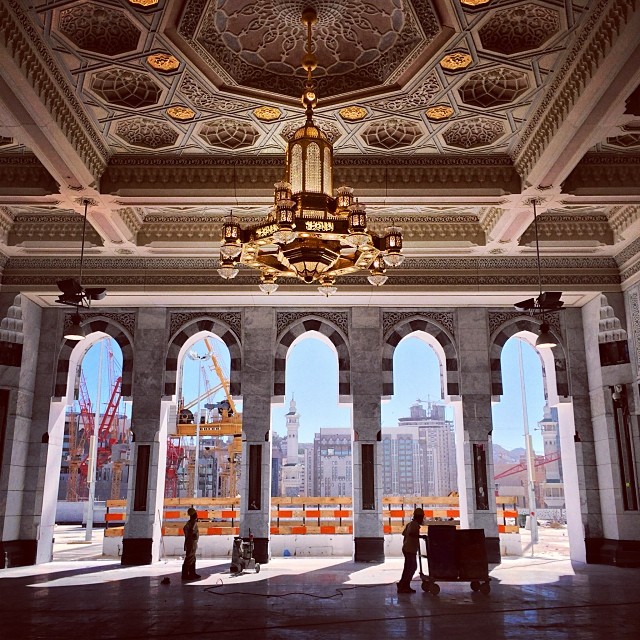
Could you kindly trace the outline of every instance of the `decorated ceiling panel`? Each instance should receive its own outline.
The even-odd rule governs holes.
[[[285,145],[305,120],[299,97],[305,84],[301,64],[306,33],[299,16],[307,5],[319,15],[312,38],[319,65],[313,75],[319,102],[313,120],[334,147],[334,185],[351,184],[367,207],[369,229],[379,234],[389,223],[402,225],[409,265],[426,265],[424,256],[532,256],[534,235],[529,198],[541,197],[539,226],[543,255],[607,256],[629,255],[640,231],[640,117],[637,96],[612,96],[612,104],[628,103],[625,113],[609,113],[566,174],[545,183],[546,173],[558,176],[554,136],[634,12],[625,0],[193,0],[7,0],[0,4],[0,16],[16,18],[0,45],[14,56],[13,65],[29,79],[35,121],[48,109],[51,117],[39,139],[24,112],[0,118],[0,251],[14,259],[27,255],[53,255],[57,247],[74,256],[81,222],[78,203],[84,193],[95,199],[87,219],[92,256],[157,258],[174,255],[214,255],[223,219],[232,209],[243,225],[255,224],[271,211],[273,183],[283,177]],[[566,146],[573,131],[557,137]]]

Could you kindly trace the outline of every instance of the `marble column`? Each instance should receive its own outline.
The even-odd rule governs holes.
[[[602,334],[607,332],[602,311],[606,307],[613,308],[615,317],[624,321],[626,313],[622,294],[609,293],[604,297],[597,298],[583,307],[584,343],[588,376],[592,429],[582,429],[577,425],[584,447],[592,446],[593,454],[591,475],[585,475],[586,491],[598,491],[599,508],[592,503],[585,532],[587,561],[626,566],[640,566],[640,514],[638,502],[638,465],[633,446],[633,433],[637,428],[637,419],[632,385],[633,373],[629,359],[610,360],[606,351],[608,344],[602,342]],[[602,527],[591,526],[595,519],[591,512],[598,515]]]
[[[148,564],[159,560],[164,493],[167,430],[166,416],[163,417],[162,404],[164,364],[168,340],[168,315],[165,308],[141,307],[138,312],[135,330],[131,420],[134,439],[132,446],[127,501],[127,520],[124,531],[122,558],[122,565],[137,565]]]
[[[354,561],[384,561],[384,540],[382,514],[383,483],[382,477],[381,414],[382,379],[382,333],[380,312],[379,308],[353,307],[351,311],[351,322],[349,339],[350,349],[351,383],[354,439],[353,446],[353,509]]]
[[[5,419],[2,440],[0,467],[0,568],[34,564],[37,560],[37,553],[44,481],[44,465],[48,447],[47,424],[56,350],[56,311],[47,312],[45,322],[41,309],[27,299],[21,298],[23,347],[19,366],[0,365],[0,385]],[[1,317],[4,317],[15,296],[11,294],[0,300]]]
[[[488,315],[486,309],[458,308],[457,313],[457,338],[460,372],[460,394],[462,398],[463,450],[464,472],[459,471],[458,478],[464,480],[464,486],[460,486],[461,506],[466,504],[466,515],[461,518],[471,528],[484,530],[489,563],[500,563],[500,549],[496,515],[492,454],[492,439],[491,376],[489,354],[489,338]]]
[[[271,402],[273,394],[273,368],[275,336],[275,314],[272,308],[246,307],[243,314],[242,345],[242,388],[243,408],[241,476],[240,535],[247,538],[251,532],[254,538],[254,556],[257,562],[263,564],[268,562],[270,555],[271,465]]]

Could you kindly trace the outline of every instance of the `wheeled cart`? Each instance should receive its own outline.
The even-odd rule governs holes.
[[[488,562],[485,544],[484,529],[457,529],[453,526],[445,525],[429,525],[428,534],[419,536],[424,540],[426,550],[424,555],[419,551],[419,568],[423,591],[436,595],[441,591],[438,582],[452,581],[457,582],[470,582],[470,586],[474,593],[478,591],[485,595],[490,593],[490,578],[488,574]],[[427,558],[428,564],[428,574],[424,574],[422,560],[423,556]]]
[[[243,538],[239,536],[234,537],[232,552],[232,560],[230,570],[232,574],[240,575],[247,570],[254,570],[257,574],[260,570],[260,564],[256,562],[253,556],[254,550],[254,543],[253,536],[250,532],[249,538]]]

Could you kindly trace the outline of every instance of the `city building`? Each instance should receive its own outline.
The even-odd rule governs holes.
[[[286,448],[286,457],[282,467],[282,471],[281,488],[283,496],[295,497],[303,495],[304,481],[304,466],[300,461],[298,436],[300,425],[300,415],[297,413],[295,400],[291,398],[289,411],[286,415],[286,427],[287,431]]]
[[[352,493],[352,430],[347,428],[322,428],[314,436],[313,450],[314,466],[314,496],[329,497],[347,496],[351,497]]]
[[[385,429],[382,435],[384,454],[383,470],[385,495],[445,496],[457,489],[456,448],[454,426],[452,420],[447,420],[445,406],[439,403],[418,401],[410,407],[410,416],[398,418],[398,427]]]

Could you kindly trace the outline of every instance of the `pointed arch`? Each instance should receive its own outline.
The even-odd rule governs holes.
[[[242,366],[241,345],[239,338],[227,324],[217,319],[203,315],[203,317],[194,319],[180,327],[170,339],[165,362],[164,396],[173,396],[176,392],[178,361],[181,349],[188,340],[200,332],[209,332],[219,337],[229,350],[230,360],[229,390],[232,396],[241,396],[241,370]]]
[[[130,397],[132,392],[133,352],[133,339],[130,333],[122,325],[112,318],[105,316],[94,315],[80,323],[87,334],[101,332],[113,338],[120,348],[122,355],[122,372],[121,395],[125,398]],[[76,341],[64,339],[58,355],[56,367],[56,374],[53,396],[60,398],[66,395],[70,362],[73,350],[78,345]],[[65,314],[65,322],[71,322],[71,314]]]
[[[503,395],[503,389],[501,365],[501,356],[503,347],[510,338],[519,333],[525,331],[535,334],[539,332],[541,321],[531,317],[524,316],[507,321],[499,326],[490,339],[491,395],[495,397]],[[550,325],[550,331],[557,342],[557,346],[552,348],[556,387],[555,391],[559,397],[569,397],[568,375],[564,342],[558,329]],[[543,367],[543,377],[546,385],[548,380],[544,359],[541,358]],[[545,385],[545,393],[549,392]]]
[[[446,373],[446,395],[451,396],[458,396],[460,391],[458,354],[453,337],[448,330],[434,320],[417,315],[413,318],[409,318],[397,324],[385,335],[382,358],[383,386],[383,396],[393,396],[393,357],[395,349],[401,340],[412,333],[421,331],[433,337],[441,347],[444,355],[444,362]]]
[[[347,338],[339,328],[324,318],[309,314],[309,316],[300,319],[290,326],[277,338],[274,359],[274,383],[273,396],[285,398],[285,378],[287,353],[290,347],[297,338],[310,331],[315,331],[329,340],[335,349],[338,357],[338,370],[339,382],[338,395],[341,400],[351,395],[350,368],[350,356]]]

